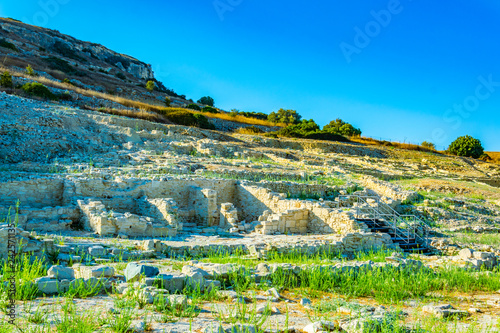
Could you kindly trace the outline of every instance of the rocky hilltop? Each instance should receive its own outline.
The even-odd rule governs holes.
[[[45,68],[48,74],[59,79],[67,78],[74,79],[96,86],[96,82],[102,85],[101,90],[106,88],[119,87],[127,84],[143,84],[147,80],[155,79],[151,65],[140,61],[130,56],[118,53],[98,44],[82,41],[54,30],[33,26],[9,19],[0,18],[0,40],[3,46],[0,50],[4,65],[12,65],[23,69],[29,64],[37,68]]]

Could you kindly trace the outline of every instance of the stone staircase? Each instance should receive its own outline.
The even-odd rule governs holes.
[[[365,224],[371,232],[380,233],[385,233],[390,235],[393,243],[398,244],[401,249],[406,252],[421,253],[426,253],[430,252],[429,243],[429,229],[427,225],[417,217],[413,215],[403,215],[399,213],[390,206],[384,202],[379,197],[373,196],[346,195],[338,198],[338,207],[348,207],[355,210],[356,221]]]

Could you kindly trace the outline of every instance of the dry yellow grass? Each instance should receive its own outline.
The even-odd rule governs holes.
[[[382,141],[367,137],[350,137],[349,139],[354,142],[361,143],[366,145],[381,146],[391,147],[408,150],[412,150],[428,152],[437,152],[436,150],[414,144],[404,143],[389,141]]]
[[[241,123],[246,124],[263,126],[270,127],[285,127],[286,125],[285,124],[277,123],[277,124],[269,122],[270,121],[253,118],[241,116],[240,115],[232,117],[227,113],[206,113],[196,112],[194,113],[199,113],[209,118],[214,118]]]
[[[484,152],[492,159],[491,162],[498,163],[500,164],[500,152]]]
[[[174,124],[170,120],[158,113],[149,111],[141,110],[136,110],[116,109],[100,108],[96,108],[86,107],[86,109],[105,113],[114,115],[123,116],[130,118],[146,120],[159,123],[170,124]]]

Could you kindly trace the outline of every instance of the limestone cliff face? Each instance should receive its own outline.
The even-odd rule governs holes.
[[[29,25],[13,20],[0,18],[0,40],[14,45],[17,50],[10,48],[0,47],[0,54],[7,54],[13,57],[22,58],[35,58],[42,59],[55,58],[63,60],[74,66],[76,65],[80,71],[97,71],[112,73],[125,72],[138,79],[143,80],[154,79],[154,74],[151,66],[132,57],[115,52],[101,45],[79,40],[54,30],[47,29]]]

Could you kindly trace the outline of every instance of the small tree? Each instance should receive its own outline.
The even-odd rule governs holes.
[[[28,65],[26,68],[26,74],[30,76],[37,76],[36,72],[34,70],[31,66],[32,65]]]
[[[156,86],[155,82],[150,80],[150,82],[149,80],[146,84],[146,89],[151,92],[156,88]]]
[[[213,107],[214,105],[214,100],[213,98],[209,96],[207,96],[200,98],[197,102],[197,103]]]
[[[268,121],[275,123],[295,124],[299,123],[302,117],[298,114],[296,110],[286,109],[281,108],[277,112],[273,112],[268,115]]]
[[[421,144],[422,147],[434,150],[436,150],[435,144],[431,142],[423,141]]]
[[[328,124],[324,126],[323,130],[331,133],[340,135],[349,136],[360,136],[362,132],[359,128],[355,128],[354,126],[350,124],[345,122],[339,118],[336,118],[338,119],[332,121]]]
[[[481,144],[480,140],[474,138],[468,135],[464,136],[461,136],[451,143],[447,151],[452,154],[459,156],[464,156],[469,157],[478,158],[484,153],[484,149]]]
[[[171,101],[171,100],[167,95],[165,98],[165,103],[167,107],[170,107]]]
[[[0,80],[0,86],[7,88],[12,88],[14,87],[12,79],[12,77],[8,71],[6,71],[1,75]]]

